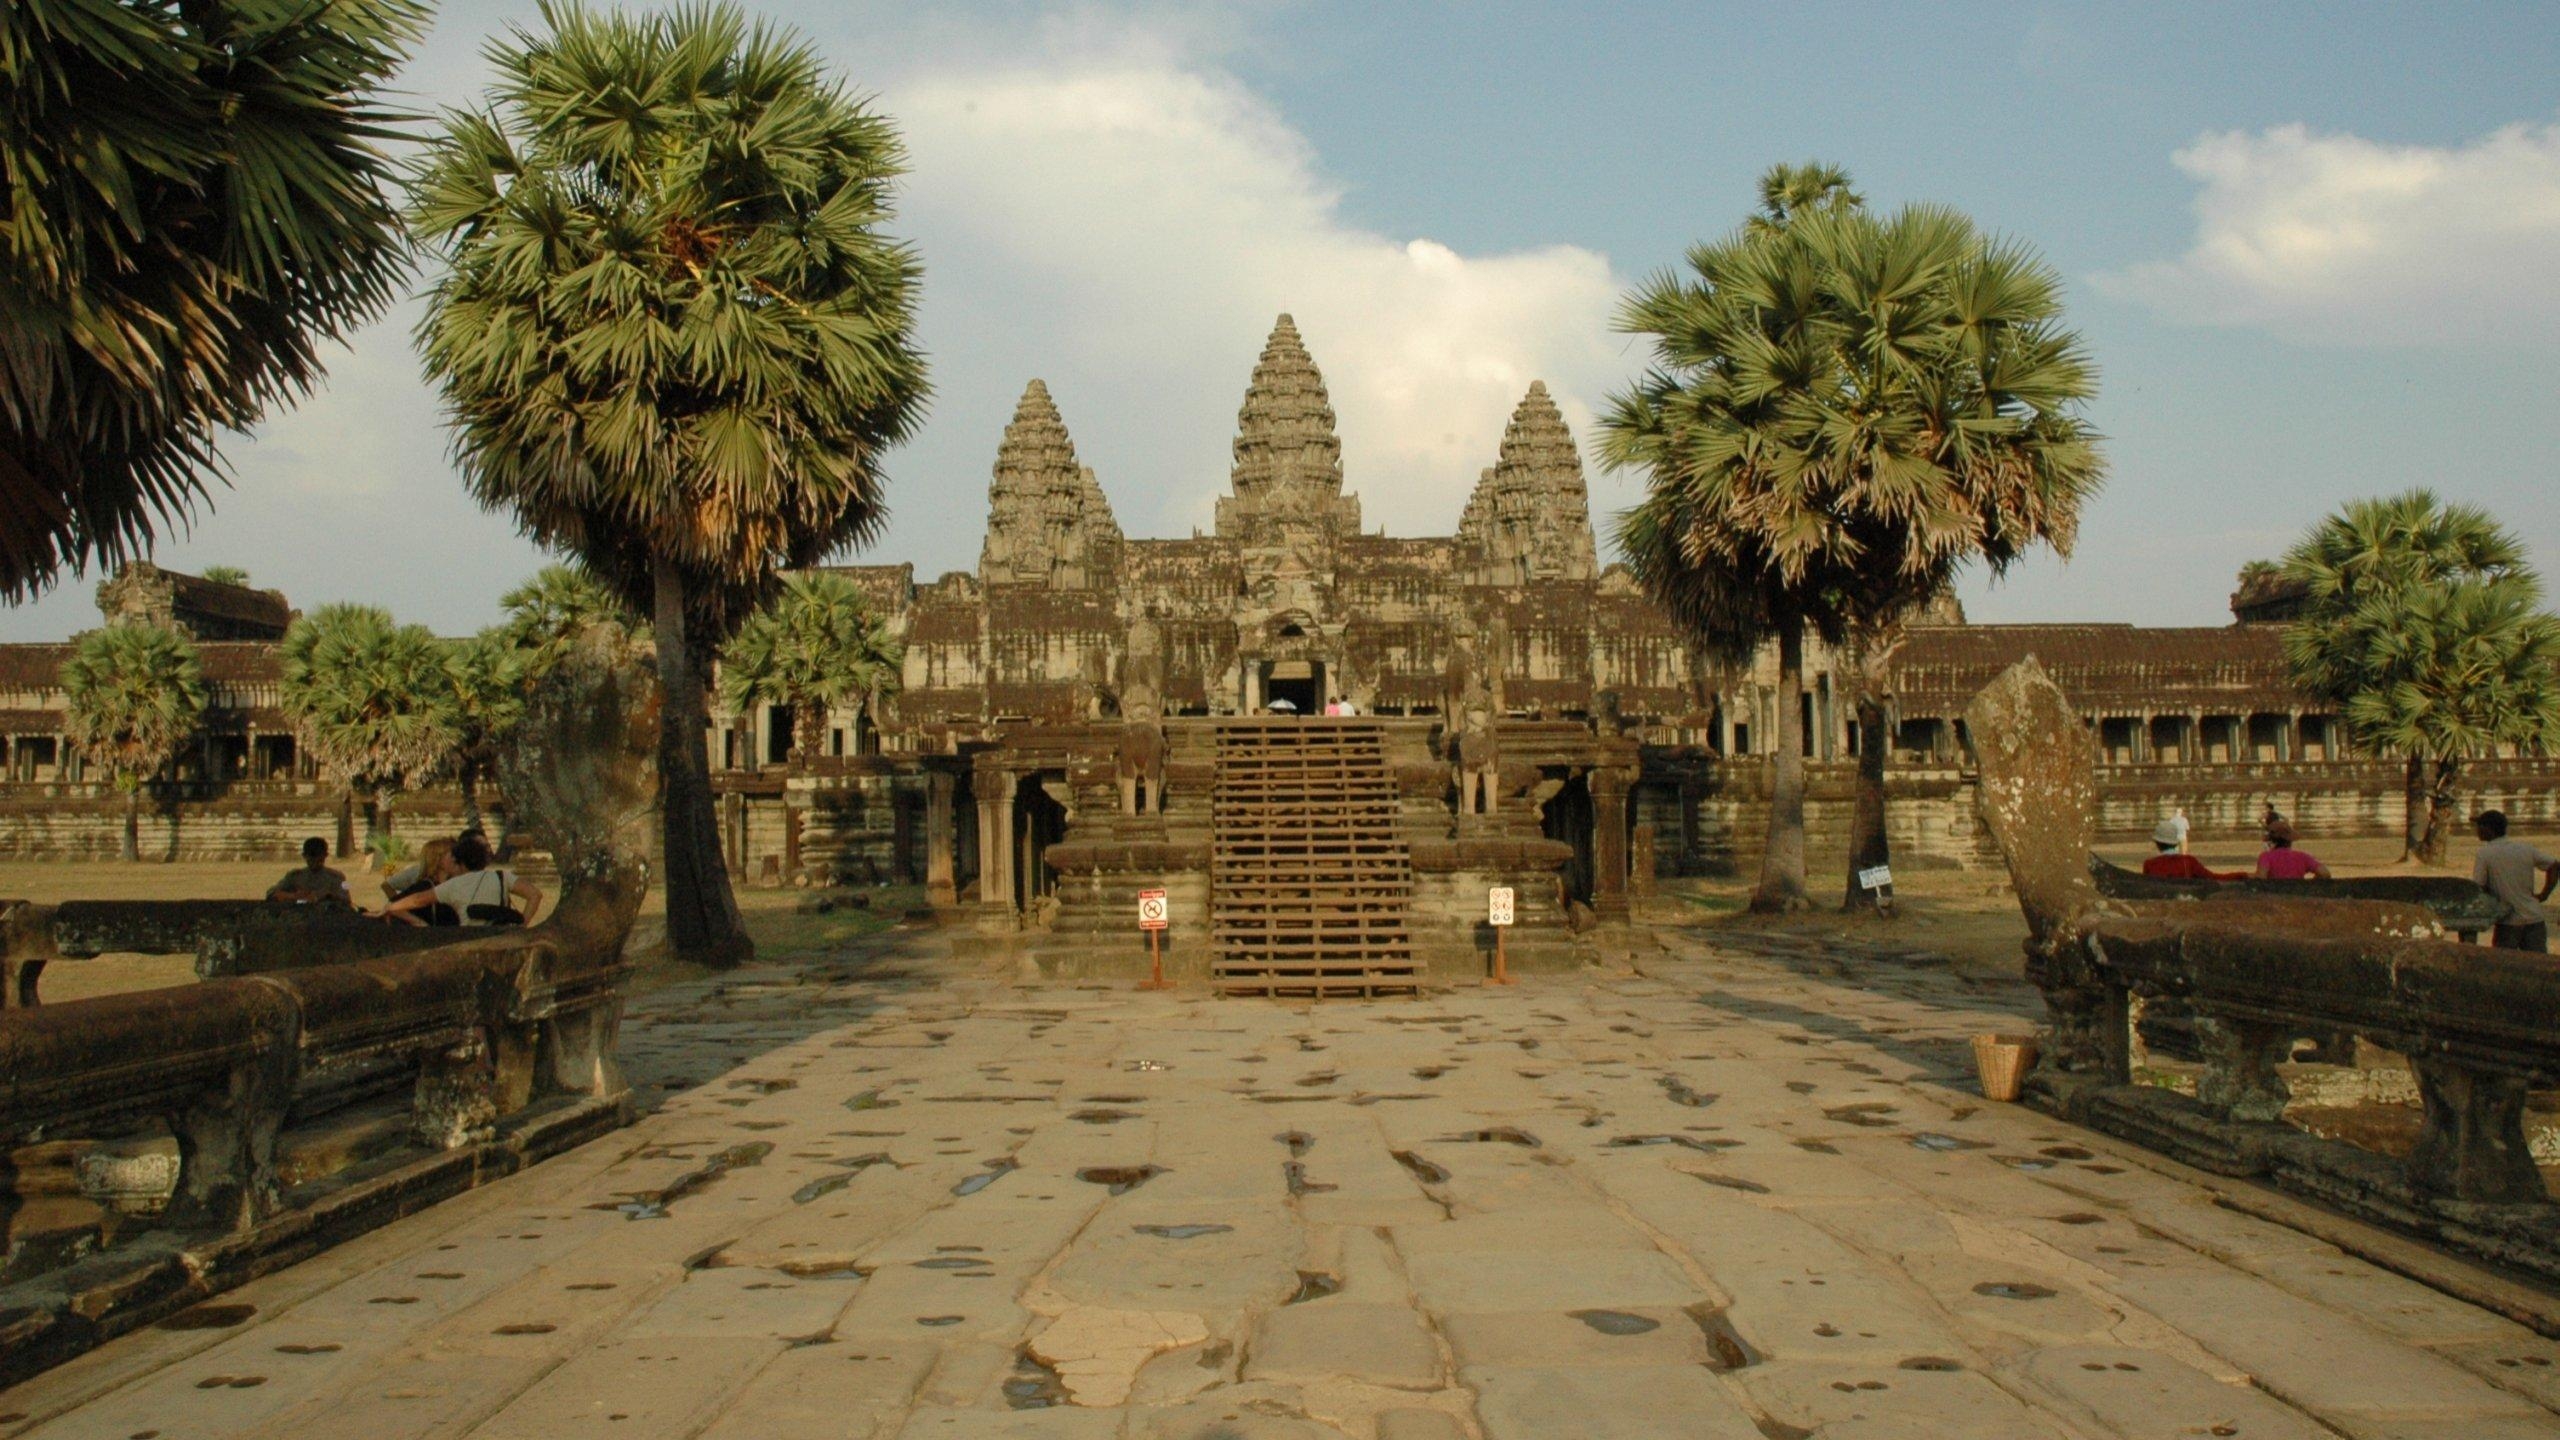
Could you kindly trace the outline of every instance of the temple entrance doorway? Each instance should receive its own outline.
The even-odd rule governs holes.
[[[1323,662],[1303,660],[1266,661],[1261,668],[1260,703],[1254,708],[1261,710],[1268,709],[1273,702],[1285,700],[1295,707],[1298,715],[1321,714],[1325,703]]]

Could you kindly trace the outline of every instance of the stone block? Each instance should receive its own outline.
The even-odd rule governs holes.
[[[1420,1315],[1404,1305],[1359,1303],[1338,1299],[1277,1308],[1264,1314],[1256,1329],[1246,1373],[1247,1378],[1286,1381],[1352,1380],[1405,1389],[1434,1389],[1440,1384],[1441,1364],[1438,1348]]]

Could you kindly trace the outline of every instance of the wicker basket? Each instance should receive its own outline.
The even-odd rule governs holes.
[[[2031,1035],[1982,1034],[1974,1037],[1972,1043],[1977,1071],[1984,1096],[1992,1101],[2015,1102],[2019,1097],[2025,1076],[2033,1068],[2039,1053],[2036,1038]]]

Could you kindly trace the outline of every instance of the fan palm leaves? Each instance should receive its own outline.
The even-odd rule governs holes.
[[[127,804],[121,857],[128,862],[138,859],[140,795],[147,782],[167,768],[196,733],[207,704],[207,690],[196,645],[178,630],[157,624],[119,624],[78,636],[57,677],[65,698],[67,739],[88,759],[104,768]]]
[[[2309,531],[2286,556],[2282,573],[2304,591],[2304,612],[2284,633],[2285,655],[2296,685],[2338,707],[2352,741],[2369,751],[2406,757],[2405,858],[2441,864],[2461,767],[2467,758],[2505,749],[2548,749],[2560,744],[2560,710],[2555,710],[2556,622],[2540,610],[2540,590],[2517,537],[2479,507],[2450,503],[2424,488],[2350,503]]]
[[[723,651],[720,668],[722,701],[738,713],[758,703],[790,706],[794,714],[794,750],[803,763],[819,755],[831,707],[893,691],[899,682],[901,653],[882,621],[872,614],[855,584],[839,575],[813,572],[792,575],[773,604],[751,616]]]
[[[486,51],[498,74],[483,109],[448,114],[412,184],[414,228],[444,264],[417,335],[429,374],[442,389],[467,482],[484,505],[510,510],[533,538],[580,561],[653,625],[661,676],[669,940],[686,957],[724,964],[750,954],[720,853],[704,747],[707,657],[772,592],[777,575],[875,533],[885,513],[881,456],[910,433],[926,391],[923,358],[911,339],[920,270],[912,252],[883,233],[904,154],[892,123],[845,92],[808,46],[721,3],[663,12],[592,11],[565,0],[543,6],[541,31],[515,30]]]
[[[442,668],[449,688],[449,721],[453,747],[452,762],[463,801],[465,829],[478,829],[483,824],[477,782],[495,766],[499,747],[507,741],[523,717],[528,683],[536,668],[533,654],[514,645],[503,627],[494,627],[475,636],[446,644]]]
[[[592,627],[603,626],[624,634],[644,628],[627,604],[581,565],[549,565],[500,598],[506,617],[497,630],[506,644],[522,653],[528,683],[550,669]]]
[[[302,744],[327,776],[375,798],[377,830],[389,833],[392,799],[400,790],[431,780],[455,754],[460,737],[447,646],[422,626],[400,624],[381,608],[337,603],[296,621],[280,646],[282,706],[295,721]]]
[[[1763,211],[1729,237],[1692,248],[1685,271],[1652,278],[1623,302],[1618,327],[1651,341],[1652,369],[1612,400],[1600,423],[1605,462],[1646,474],[1647,498],[1619,517],[1618,538],[1634,576],[1672,616],[1728,659],[1742,660],[1771,638],[1779,645],[1778,741],[1770,838],[1754,906],[1781,909],[1803,903],[1802,645],[1809,630],[1837,643],[1855,630],[1881,637],[1975,562],[1998,574],[2037,544],[2069,553],[2080,507],[2104,475],[2098,438],[2079,410],[2095,394],[2096,370],[2063,318],[2059,276],[2024,246],[1985,235],[1962,213],[1929,204],[1872,214],[1834,166],[1778,167],[1763,181]]]
[[[404,243],[382,145],[394,136],[371,98],[422,32],[427,10],[414,0],[14,0],[0,7],[0,287],[10,298],[0,309],[0,598],[21,599],[68,567],[115,562],[148,546],[158,529],[182,521],[221,470],[216,437],[305,392],[320,376],[318,347],[381,313],[402,273]]]

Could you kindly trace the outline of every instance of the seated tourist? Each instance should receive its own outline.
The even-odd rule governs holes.
[[[329,904],[352,909],[352,902],[343,874],[325,864],[329,850],[328,843],[319,836],[306,839],[301,849],[304,865],[289,872],[266,892],[265,899],[270,902],[300,904]]]
[[[423,891],[432,891],[435,886],[462,873],[450,856],[456,841],[440,838],[424,843],[416,861],[390,873],[381,884],[386,898],[395,903]],[[460,924],[459,917],[449,906],[435,903],[419,914],[425,924],[444,926]]]
[[[2185,831],[2182,815],[2173,820],[2163,820],[2151,834],[2156,853],[2144,861],[2141,872],[2147,877],[2174,880],[2224,881],[2246,878],[2245,874],[2216,872],[2203,865],[2197,858],[2184,852]]]
[[[2296,880],[2311,878],[2326,880],[2334,878],[2326,865],[2307,853],[2294,848],[2297,835],[2289,822],[2278,818],[2266,831],[2267,848],[2259,856],[2254,873],[2259,879]]]
[[[425,923],[423,912],[436,905],[450,906],[465,927],[530,924],[539,913],[544,898],[541,891],[506,869],[494,867],[486,840],[474,832],[458,838],[449,853],[449,864],[459,872],[428,890],[422,890],[390,905],[384,915],[414,924]]]

